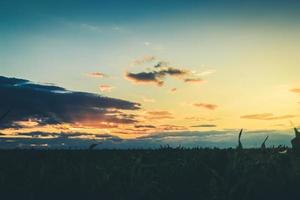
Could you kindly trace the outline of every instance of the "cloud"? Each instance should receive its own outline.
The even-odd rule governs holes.
[[[46,132],[36,131],[32,131],[34,132],[17,133],[14,135],[21,136],[28,136],[36,138],[53,137],[69,138],[73,137],[90,136],[95,136],[95,134],[84,133],[76,132],[67,133],[63,132],[59,133]]]
[[[3,149],[20,148],[24,149],[28,148],[32,149],[33,148],[61,149],[78,148],[83,148],[88,149],[91,144],[98,144],[97,148],[115,148],[117,145],[122,143],[123,139],[117,136],[112,135],[108,134],[90,134],[77,132],[61,133],[39,132],[29,132],[27,133],[19,133],[14,136],[10,137],[4,136],[0,136],[0,140],[1,144],[0,148]]]
[[[297,117],[294,115],[283,115],[277,116],[271,113],[260,113],[262,114],[258,114],[246,115],[240,117],[244,119],[263,120],[274,120],[287,119]]]
[[[157,127],[153,125],[136,125],[133,127],[138,128],[148,128],[153,129]]]
[[[184,82],[189,83],[200,83],[204,82],[204,80],[200,78],[188,78],[184,79]]]
[[[215,110],[218,106],[219,105],[204,103],[197,103],[193,104],[194,106],[199,107],[200,107],[211,110]]]
[[[102,78],[107,76],[103,73],[101,72],[100,72],[92,72],[88,74],[89,77],[96,78]]]
[[[84,23],[82,23],[81,25],[80,23],[80,28],[86,30],[92,31],[95,32],[99,32],[99,33],[103,32],[102,28],[98,26],[93,25]]]
[[[173,114],[167,111],[148,111],[146,114],[146,118],[149,119],[155,119],[153,120],[162,119],[171,119],[175,118],[171,115]]]
[[[133,73],[127,72],[126,75],[127,78],[135,83],[155,83],[159,86],[162,86],[164,82],[159,78],[159,74],[155,72],[149,72]]]
[[[100,85],[99,88],[101,92],[111,92],[111,91],[114,87],[113,86],[105,85]]]
[[[205,76],[211,74],[215,72],[215,70],[209,70],[199,73],[195,71],[185,70],[187,69],[181,69],[170,66],[168,62],[164,61],[158,61],[154,64],[152,68],[148,68],[148,69],[149,70],[136,73],[131,72],[127,72],[125,76],[127,79],[133,82],[138,84],[143,83],[153,83],[157,85],[158,86],[162,86],[164,83],[164,79],[169,76],[170,77],[176,77],[182,80],[186,83],[201,83],[205,81],[200,77],[198,76]],[[147,63],[151,63],[157,60],[154,56],[147,56],[145,57],[137,60],[133,62],[133,65],[142,65]]]
[[[167,76],[179,77],[188,74],[188,71],[174,68],[170,67],[166,68],[160,68],[159,70],[155,71],[146,72],[134,73],[127,72],[126,75],[127,78],[132,81],[136,83],[155,83],[159,86],[161,86],[164,84],[164,80],[163,79]]]
[[[172,88],[168,91],[171,93],[175,93],[177,90],[177,88]]]
[[[146,103],[154,103],[157,101],[155,99],[144,97],[142,97],[142,101]]]
[[[154,68],[167,67],[168,67],[168,62],[163,61],[159,61],[155,66],[154,64]]]
[[[199,128],[203,127],[204,128],[217,127],[217,125],[213,124],[202,124],[198,125],[194,125],[190,127],[195,127],[195,128],[199,127]]]
[[[184,126],[172,125],[166,124],[168,125],[161,125],[160,128],[162,131],[173,131],[182,130],[186,130],[188,129]]]
[[[50,132],[32,131],[34,132],[16,133],[15,136],[22,137],[29,137],[27,136],[34,138],[61,138],[65,139],[80,138],[95,139],[100,140],[98,139],[105,140],[113,140],[115,141],[120,140],[118,141],[122,140],[121,138],[108,134],[94,134],[90,133],[74,132],[66,132],[54,133]]]
[[[201,116],[203,117],[195,116],[191,116],[183,118],[186,120],[200,121],[204,121],[213,122],[221,119],[219,118],[213,118],[207,117]]]
[[[300,88],[292,88],[294,89],[290,89],[290,91],[296,93],[300,93]]]
[[[181,76],[187,75],[190,72],[187,70],[182,69],[178,69],[171,67],[168,67],[160,69],[160,71],[158,71],[161,76],[167,76],[167,75],[180,77]],[[160,66],[159,68],[161,68]]]
[[[188,70],[175,68],[168,65],[168,63],[164,61],[160,61],[158,62],[153,67],[153,68],[147,71],[135,73],[131,72],[127,72],[125,76],[127,79],[133,82],[138,84],[143,83],[153,83],[157,85],[158,86],[162,86],[164,83],[164,79],[169,76],[170,77],[176,77],[182,79],[188,79],[184,82],[199,81],[198,79],[193,79],[195,78],[189,77],[192,73]]]
[[[171,113],[167,111],[148,111],[147,114],[152,115],[171,115]]]
[[[150,42],[146,41],[144,43],[145,46],[150,46],[152,44]]]
[[[130,64],[133,66],[138,66],[153,62],[154,60],[155,62],[156,58],[155,56],[147,55],[143,57],[135,60]]]
[[[50,85],[36,84],[24,79],[10,78],[0,76],[0,90],[1,96],[0,109],[0,113],[4,113],[8,108],[12,108],[12,112],[5,118],[1,125],[3,127],[9,127],[19,121],[27,121],[31,120],[37,122],[41,125],[48,124],[55,124],[68,123],[75,124],[91,120],[97,123],[133,123],[137,121],[134,118],[122,115],[122,110],[138,110],[140,105],[137,103],[131,102],[124,100],[101,96],[93,93],[70,91],[58,86]]]
[[[212,74],[216,72],[216,70],[205,70],[207,71],[199,72],[193,71],[192,73],[196,76],[206,76]]]

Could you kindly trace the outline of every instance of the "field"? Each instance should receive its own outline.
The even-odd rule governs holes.
[[[300,159],[290,150],[286,153],[279,153],[277,149],[260,150],[256,149],[241,150],[229,149],[225,150],[215,149],[202,149],[163,148],[155,150],[0,150],[0,191],[1,199],[128,199],[132,200],[149,199],[203,199],[207,200],[216,199],[224,200],[277,199],[300,199]]]

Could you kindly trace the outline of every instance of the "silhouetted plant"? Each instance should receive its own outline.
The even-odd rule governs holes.
[[[241,142],[241,138],[243,131],[243,129],[241,129],[239,133],[238,140],[238,144],[237,149],[239,150],[243,149],[242,143]]]

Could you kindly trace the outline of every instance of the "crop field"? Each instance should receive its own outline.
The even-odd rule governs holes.
[[[264,150],[254,149],[237,150],[233,149],[202,149],[163,148],[154,150],[0,150],[0,192],[2,199],[128,199],[132,200],[145,199],[203,199],[207,200],[218,199],[222,200],[279,199],[300,199],[300,158],[290,150],[283,152],[278,148]]]

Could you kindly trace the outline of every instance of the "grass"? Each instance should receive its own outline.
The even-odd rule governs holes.
[[[215,149],[181,149],[162,148],[155,150],[25,150],[0,150],[0,191],[1,199],[113,199],[121,200],[126,199],[134,200],[149,199],[185,199],[226,200],[279,199],[300,199],[300,158],[290,150],[285,154],[278,153],[278,149],[268,149],[264,151],[256,149],[240,150],[229,149],[225,150]]]

